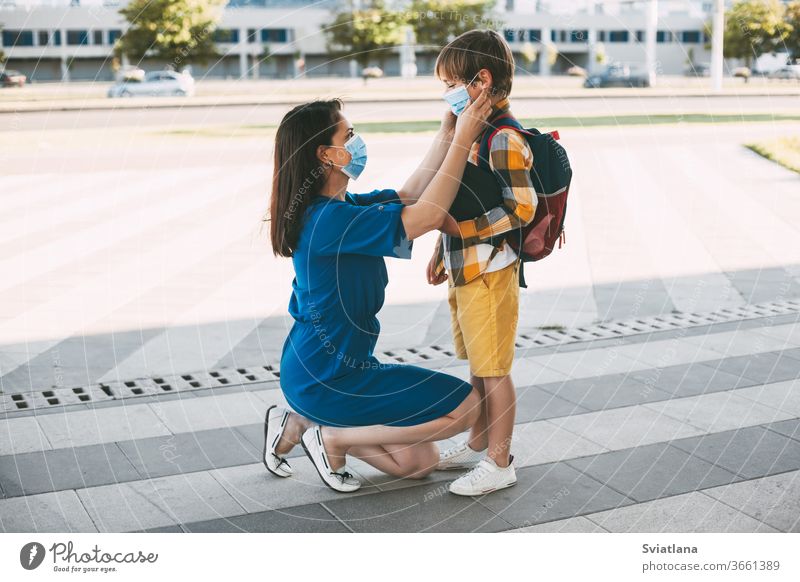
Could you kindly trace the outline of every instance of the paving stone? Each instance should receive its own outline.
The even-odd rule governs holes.
[[[355,532],[490,532],[511,529],[511,525],[472,498],[453,495],[447,490],[447,483],[430,483],[384,492],[380,494],[356,497],[347,496],[325,503],[326,507]]]
[[[800,469],[800,442],[775,433],[762,427],[751,427],[706,435],[702,437],[676,440],[672,445],[700,458],[713,463],[746,478],[756,478],[787,471]]]
[[[105,532],[124,532],[178,524],[182,522],[201,521],[245,513],[243,509],[208,472],[186,474],[78,490],[78,495],[100,531]]]
[[[784,345],[779,349],[785,349],[791,346],[795,346],[796,349],[800,347],[800,325],[793,323],[794,324],[770,326],[757,329],[757,332],[763,335],[783,341]]]
[[[800,419],[792,419],[773,423],[765,425],[765,427],[778,433],[796,440],[800,441]]]
[[[743,356],[777,350],[781,350],[787,347],[785,341],[762,334],[757,330],[744,330],[739,332],[716,333],[700,336],[694,336],[684,340],[704,349],[711,354],[705,360],[719,359],[720,355],[726,357]],[[714,357],[714,353],[719,354]]]
[[[662,340],[657,340],[645,343],[633,344],[615,348],[621,355],[646,364],[650,367],[664,367],[672,365],[685,364],[719,358],[719,354],[713,350],[705,348],[684,338],[673,338]]]
[[[0,531],[7,533],[55,533],[78,532],[97,532],[97,528],[74,491],[70,490],[0,500]]]
[[[157,477],[260,462],[261,453],[239,433],[229,428],[221,428],[212,430],[178,434],[118,443],[121,449],[143,477]]]
[[[738,479],[736,475],[664,443],[611,452],[586,458],[569,460],[567,464],[591,476],[614,489],[640,502],[693,491],[703,488],[730,483]]]
[[[82,488],[139,479],[141,475],[128,460],[115,443],[101,445],[95,445],[0,457],[0,481],[6,497]]]
[[[609,531],[621,533],[683,533],[687,532],[706,533],[710,532],[727,533],[775,532],[775,529],[700,492],[699,491],[592,514],[587,517]]]
[[[524,527],[633,503],[633,501],[599,482],[583,474],[564,463],[555,463],[526,468],[517,471],[517,485],[480,497],[480,502],[516,527]]]
[[[53,448],[65,448],[150,437],[170,434],[169,430],[156,416],[148,405],[136,404],[109,408],[59,414],[44,415],[37,417],[41,427]]]
[[[278,511],[267,511],[221,519],[190,523],[183,526],[187,532],[196,533],[204,532],[212,533],[346,533],[350,531],[319,504],[311,504]]]
[[[800,379],[755,386],[741,389],[736,392],[737,395],[784,412],[794,417],[800,417]]]
[[[45,450],[52,448],[45,434],[41,429],[36,417],[32,416],[18,418],[0,418],[0,455],[10,455]]]
[[[137,531],[131,533],[185,533],[183,529],[180,526],[176,525],[174,526],[166,526]]]
[[[249,513],[307,504],[335,499],[342,495],[323,484],[310,461],[304,457],[293,459],[290,463],[295,472],[292,477],[279,478],[269,473],[262,463],[223,468],[211,471],[212,475],[241,506]],[[349,495],[359,496],[377,492],[378,488],[367,483],[362,483],[361,489]]]
[[[554,419],[548,421],[569,431],[604,447],[609,450],[617,450],[701,434],[702,430],[649,409],[644,405],[597,412],[576,416]]]
[[[199,398],[185,399],[168,402],[151,404],[152,409],[157,416],[172,433],[185,433],[195,431],[215,429],[262,422],[266,411],[263,399],[255,392],[241,392],[219,396],[207,396]]]
[[[648,364],[632,359],[615,352],[613,347],[605,349],[589,351],[554,354],[550,356],[540,356],[537,360],[552,369],[565,375],[569,378],[584,378],[619,373],[624,373],[649,368]]]
[[[730,391],[646,404],[645,407],[664,415],[698,428],[705,432],[719,432],[747,426],[753,426],[790,418],[794,416],[771,407],[765,406],[746,398],[737,395],[737,391]]]
[[[800,367],[794,358],[788,357],[781,352],[766,352],[747,356],[732,357],[721,360],[705,362],[702,365],[743,377],[762,383],[769,383],[778,382],[800,378]]]
[[[704,493],[729,505],[783,532],[800,532],[800,471],[793,471],[763,478],[750,480],[705,490]]]
[[[729,390],[742,386],[752,385],[754,381],[744,379],[737,375],[727,373],[698,363],[693,364],[683,364],[661,368],[654,368],[633,372],[631,375],[634,380],[641,382],[647,386],[666,392],[672,397],[679,398]]]
[[[595,411],[639,404],[651,401],[667,400],[670,396],[668,393],[658,389],[651,388],[627,374],[613,374],[589,378],[575,379],[559,383],[552,383],[540,386],[541,388],[571,402],[575,403],[589,411]],[[570,414],[577,414],[581,411],[575,411]]]
[[[574,434],[552,423],[544,421],[540,421],[515,426],[511,450],[515,458],[514,462],[516,467],[522,467],[549,463],[606,452],[607,449],[591,441]]]
[[[606,530],[590,520],[581,516],[573,518],[569,518],[511,530],[503,533],[608,533]]]
[[[517,388],[516,414],[515,419],[517,423],[526,422],[556,417],[560,417],[589,412],[588,408],[580,406],[559,397],[537,386]]]

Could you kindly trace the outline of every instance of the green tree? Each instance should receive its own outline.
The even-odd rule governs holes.
[[[784,5],[778,0],[738,0],[726,14],[723,46],[724,56],[728,58],[735,58],[744,59],[748,68],[752,61],[764,54],[772,52],[781,47],[791,28],[784,18]]]
[[[206,63],[210,59],[218,56],[212,35],[220,20],[227,0],[133,0],[119,11],[129,22],[130,26],[116,44],[114,50],[118,55],[125,54],[133,60],[139,60],[146,56],[167,60],[177,69],[188,63]]]
[[[6,62],[7,58],[3,50],[0,47],[0,65],[2,65]],[[2,33],[3,28],[1,25],[0,28],[0,36]]]
[[[406,15],[407,20],[414,30],[418,47],[436,52],[454,38],[469,30],[480,28],[494,28],[497,16],[494,10],[496,0],[412,0]]]
[[[399,45],[403,40],[404,14],[387,9],[383,0],[371,0],[366,3],[365,7],[356,10],[353,3],[349,1],[346,10],[337,13],[332,25],[325,30],[329,51],[338,56],[348,56],[354,59],[363,67],[368,66],[373,59],[377,60],[381,67],[393,48]]]
[[[786,37],[784,41],[786,47],[793,59],[800,59],[800,1],[797,0],[788,4],[786,8],[786,20],[788,25],[791,26],[791,30]]]

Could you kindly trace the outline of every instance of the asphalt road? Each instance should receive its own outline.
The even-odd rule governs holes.
[[[193,125],[254,125],[276,124],[290,107],[286,105],[226,105],[211,107],[188,107],[112,110],[58,111],[0,114],[0,131],[22,130],[75,129],[117,127],[167,127]],[[560,98],[555,94],[552,99],[530,99],[522,98],[513,100],[515,114],[520,117],[690,113],[725,114],[750,113],[800,113],[800,99],[796,96],[750,96],[614,98]],[[346,104],[346,113],[352,122],[437,119],[444,106],[441,100],[412,102],[388,101]]]

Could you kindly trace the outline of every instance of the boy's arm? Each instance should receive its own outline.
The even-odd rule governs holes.
[[[524,138],[514,129],[502,129],[492,139],[489,163],[502,188],[503,204],[490,209],[479,217],[458,222],[459,231],[466,245],[472,245],[492,237],[529,224],[534,218],[538,199],[530,174],[533,162],[532,152]]]

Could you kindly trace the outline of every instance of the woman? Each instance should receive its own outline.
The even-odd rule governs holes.
[[[340,492],[355,491],[361,484],[344,469],[346,454],[354,455],[382,471],[398,477],[421,478],[435,469],[439,454],[434,442],[462,432],[477,420],[479,396],[469,384],[451,376],[414,366],[381,364],[372,354],[379,334],[378,312],[383,305],[387,274],[383,256],[410,258],[412,240],[443,225],[458,188],[471,146],[490,112],[490,99],[483,94],[456,119],[448,110],[439,133],[423,162],[400,190],[378,190],[360,195],[347,192],[348,180],[357,178],[366,163],[366,147],[342,113],[340,100],[311,102],[289,111],[277,129],[271,211],[271,238],[275,254],[292,258],[295,272],[289,310],[295,321],[284,345],[281,363],[281,389],[294,412],[278,407],[269,408],[265,424],[264,464],[271,473],[284,477],[293,474],[285,455],[300,442],[326,485]]]

